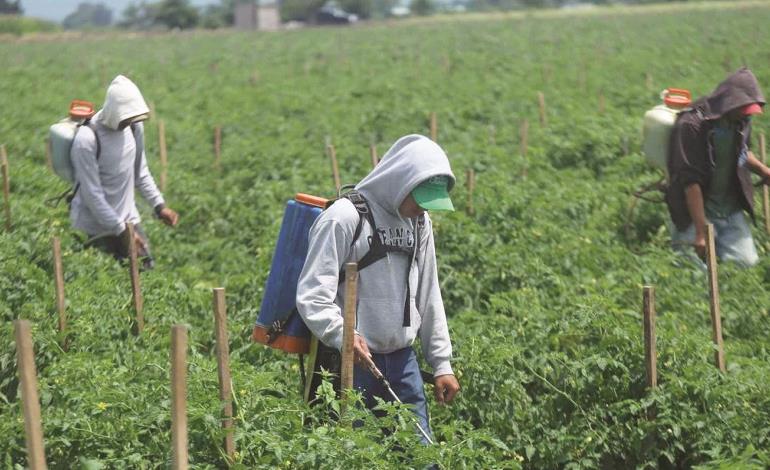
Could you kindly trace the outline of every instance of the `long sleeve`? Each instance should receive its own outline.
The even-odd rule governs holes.
[[[453,374],[451,363],[452,349],[444,307],[439,285],[433,233],[431,224],[426,223],[425,251],[421,260],[418,255],[419,271],[419,281],[417,293],[417,306],[422,318],[420,330],[420,337],[424,356],[432,368],[434,376]]]
[[[308,328],[326,345],[340,349],[342,342],[343,319],[340,308],[335,302],[338,292],[339,270],[349,255],[352,233],[348,233],[340,223],[334,220],[319,219],[310,230],[308,255],[298,282],[296,304],[298,311]]]
[[[165,203],[164,199],[151,174],[147,162],[144,144],[144,133],[142,124],[137,124],[137,129],[134,133],[136,140],[136,144],[140,149],[139,161],[137,163],[135,179],[135,186],[139,191],[142,196],[152,208]]]
[[[84,204],[99,221],[102,226],[109,227],[109,233],[117,235],[124,231],[126,225],[111,205],[107,202],[100,178],[97,157],[97,145],[94,131],[88,127],[84,126],[79,129],[71,149],[71,160],[78,185],[79,196]]]

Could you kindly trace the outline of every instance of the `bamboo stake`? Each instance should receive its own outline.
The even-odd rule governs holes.
[[[133,301],[135,317],[132,327],[133,334],[138,336],[142,333],[144,325],[143,308],[143,299],[141,291],[139,270],[138,265],[138,255],[135,240],[135,229],[132,223],[127,223],[129,260],[130,274],[131,280]]]
[[[358,276],[357,263],[345,263],[345,295],[344,312],[343,335],[341,369],[341,388],[343,395],[343,414],[348,401],[348,391],[353,388],[354,359],[354,340],[355,330]]]
[[[171,333],[171,384],[172,402],[171,419],[172,427],[171,431],[172,437],[172,470],[183,470],[188,468],[186,397],[186,358],[188,338],[186,326],[177,324],[172,326]]]
[[[379,159],[377,153],[377,149],[375,144],[371,144],[370,147],[370,153],[372,165],[374,167],[376,167],[379,161]]]
[[[52,243],[53,247],[54,274],[55,284],[55,292],[56,306],[58,314],[58,324],[59,332],[62,337],[62,348],[67,351],[67,343],[65,338],[66,324],[66,307],[63,270],[61,252],[61,245],[59,237],[53,237]]]
[[[648,91],[651,91],[653,87],[653,78],[651,74],[650,73],[646,73],[645,80],[645,85]]]
[[[221,126],[216,126],[214,132],[214,144],[215,162],[215,166],[217,169],[221,169]]]
[[[327,144],[327,152],[328,152],[332,167],[332,174],[336,190],[339,193],[341,186],[341,182],[335,148],[333,144]]]
[[[233,428],[232,384],[229,363],[229,347],[227,326],[225,292],[225,288],[215,288],[213,291],[213,304],[215,320],[215,331],[219,387],[219,398],[223,405],[223,411],[222,428],[227,430],[224,441],[224,447],[229,463],[233,463],[235,450]]]
[[[528,150],[528,137],[529,123],[526,118],[521,124],[520,131],[520,153],[522,157],[523,163],[522,176],[526,177],[528,172],[527,166],[528,164],[527,160]]]
[[[539,114],[540,119],[540,123],[542,127],[547,127],[548,123],[547,122],[546,107],[544,94],[542,92],[538,92]]]
[[[438,133],[437,116],[435,112],[431,112],[430,115],[430,132],[431,138],[434,142],[438,142]]]
[[[655,323],[656,319],[655,304],[655,292],[653,286],[644,286],[643,291],[643,321],[645,352],[645,360],[647,376],[647,387],[653,389],[657,387],[657,364],[656,341],[656,328]]]
[[[5,222],[6,230],[10,231],[12,227],[12,222],[10,200],[10,191],[9,168],[5,145],[0,145],[0,172],[2,172],[5,218]]]
[[[50,171],[53,171],[52,155],[52,151],[50,137],[46,139],[45,149],[46,147],[46,162],[47,166]]]
[[[151,120],[155,120],[156,115],[155,110],[155,105],[153,101],[151,101],[147,104],[149,104],[149,119]]]
[[[715,356],[715,364],[720,371],[725,372],[726,370],[722,335],[720,305],[718,284],[717,263],[715,248],[714,228],[712,224],[707,224],[707,255],[708,275],[710,299],[710,306],[712,325],[712,339],[716,347]]]
[[[605,97],[603,93],[599,93],[599,99],[598,110],[599,114],[604,114],[606,108],[605,103]]]
[[[165,192],[166,188],[167,176],[167,166],[168,168],[167,155],[166,141],[165,130],[165,124],[163,120],[158,121],[159,145],[159,151],[161,167],[160,186],[161,191]]]
[[[767,184],[763,184],[762,189],[763,210],[766,232],[770,235],[770,188]],[[766,143],[765,134],[761,132],[760,137],[760,158],[762,163],[765,164],[767,160],[766,159]]]
[[[468,168],[466,174],[466,181],[468,192],[468,197],[466,211],[469,216],[473,216],[474,212],[473,198],[473,194],[475,187],[475,173],[473,168]]]
[[[26,320],[14,320],[18,370],[20,380],[27,452],[27,464],[31,470],[41,470],[47,468],[45,460],[40,405],[38,397],[38,389],[33,347],[30,330],[30,323]]]

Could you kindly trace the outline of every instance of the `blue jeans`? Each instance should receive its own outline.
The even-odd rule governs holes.
[[[758,255],[753,240],[750,227],[743,212],[739,210],[725,217],[721,217],[707,212],[707,222],[714,225],[715,235],[715,245],[717,257],[722,261],[732,261],[746,267],[754,266],[758,261]],[[695,239],[695,229],[692,223],[684,232],[672,227],[672,242],[673,248],[689,257],[696,259],[699,266],[706,267],[695,255],[692,246]]]
[[[386,354],[372,353],[373,360],[387,380],[395,393],[403,403],[413,405],[412,409],[423,429],[432,437],[429,421],[426,399],[424,393],[424,386],[416,356],[411,346]],[[367,369],[356,365],[354,371],[354,388],[362,393],[366,407],[372,410],[376,405],[375,396],[387,402],[395,401],[389,393]],[[424,437],[418,433],[422,442],[428,444]]]

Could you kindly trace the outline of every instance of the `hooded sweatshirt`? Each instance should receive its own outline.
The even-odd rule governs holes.
[[[699,184],[707,201],[716,165],[713,138],[715,124],[723,117],[731,111],[753,103],[765,104],[765,99],[753,74],[749,69],[744,67],[730,76],[717,87],[713,93],[696,101],[677,118],[670,140],[668,168],[671,180],[666,193],[666,200],[673,222],[679,230],[685,231],[692,222],[687,206],[685,189],[692,184]],[[741,207],[753,216],[753,189],[745,158],[741,158],[749,149],[751,127],[748,121],[736,131],[735,147],[736,175],[737,180],[733,186],[739,188],[738,201]]]
[[[297,296],[297,309],[309,329],[326,345],[340,349],[342,342],[344,284],[339,284],[339,273],[344,263],[360,260],[369,250],[372,237],[379,237],[385,245],[410,248],[415,246],[415,219],[404,219],[398,212],[399,206],[417,185],[434,176],[449,176],[451,189],[455,181],[446,155],[438,145],[424,136],[410,135],[398,140],[388,151],[372,172],[357,185],[356,189],[366,198],[373,215],[378,233],[374,233],[369,223],[364,222],[360,236],[351,247],[360,215],[348,199],[340,199],[320,215],[310,230],[308,255],[298,283]],[[452,352],[444,308],[438,281],[434,242],[430,218],[425,213],[425,224],[420,230],[419,250],[413,258],[403,253],[391,253],[359,272],[356,332],[364,338],[370,350],[376,353],[388,353],[410,346],[419,334],[424,355],[435,376],[453,373],[450,362]],[[409,272],[410,312],[410,326],[404,326],[404,308],[407,291],[407,272]]]
[[[153,208],[163,204],[164,200],[149,171],[143,145],[143,124],[137,123],[133,132],[131,125],[119,131],[119,124],[126,119],[148,113],[149,109],[136,85],[127,78],[119,74],[108,87],[104,106],[91,120],[91,127],[83,126],[78,131],[71,147],[71,159],[79,188],[71,206],[70,219],[75,228],[85,231],[90,236],[117,235],[124,231],[126,222],[138,224],[141,220],[135,204],[134,187],[138,188],[141,194]],[[99,144],[99,156],[97,162],[97,141],[94,133],[98,134]]]

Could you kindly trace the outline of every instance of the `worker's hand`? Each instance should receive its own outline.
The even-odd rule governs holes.
[[[695,240],[693,244],[696,253],[701,260],[706,261],[706,238],[705,234],[701,233],[696,233]]]
[[[454,374],[448,374],[435,377],[434,394],[437,401],[441,404],[449,404],[460,390],[460,385]]]
[[[166,225],[174,227],[178,222],[179,217],[177,213],[168,207],[165,207],[158,212],[158,216]]]
[[[371,354],[365,340],[357,332],[354,337],[354,363],[365,367],[371,360]]]

